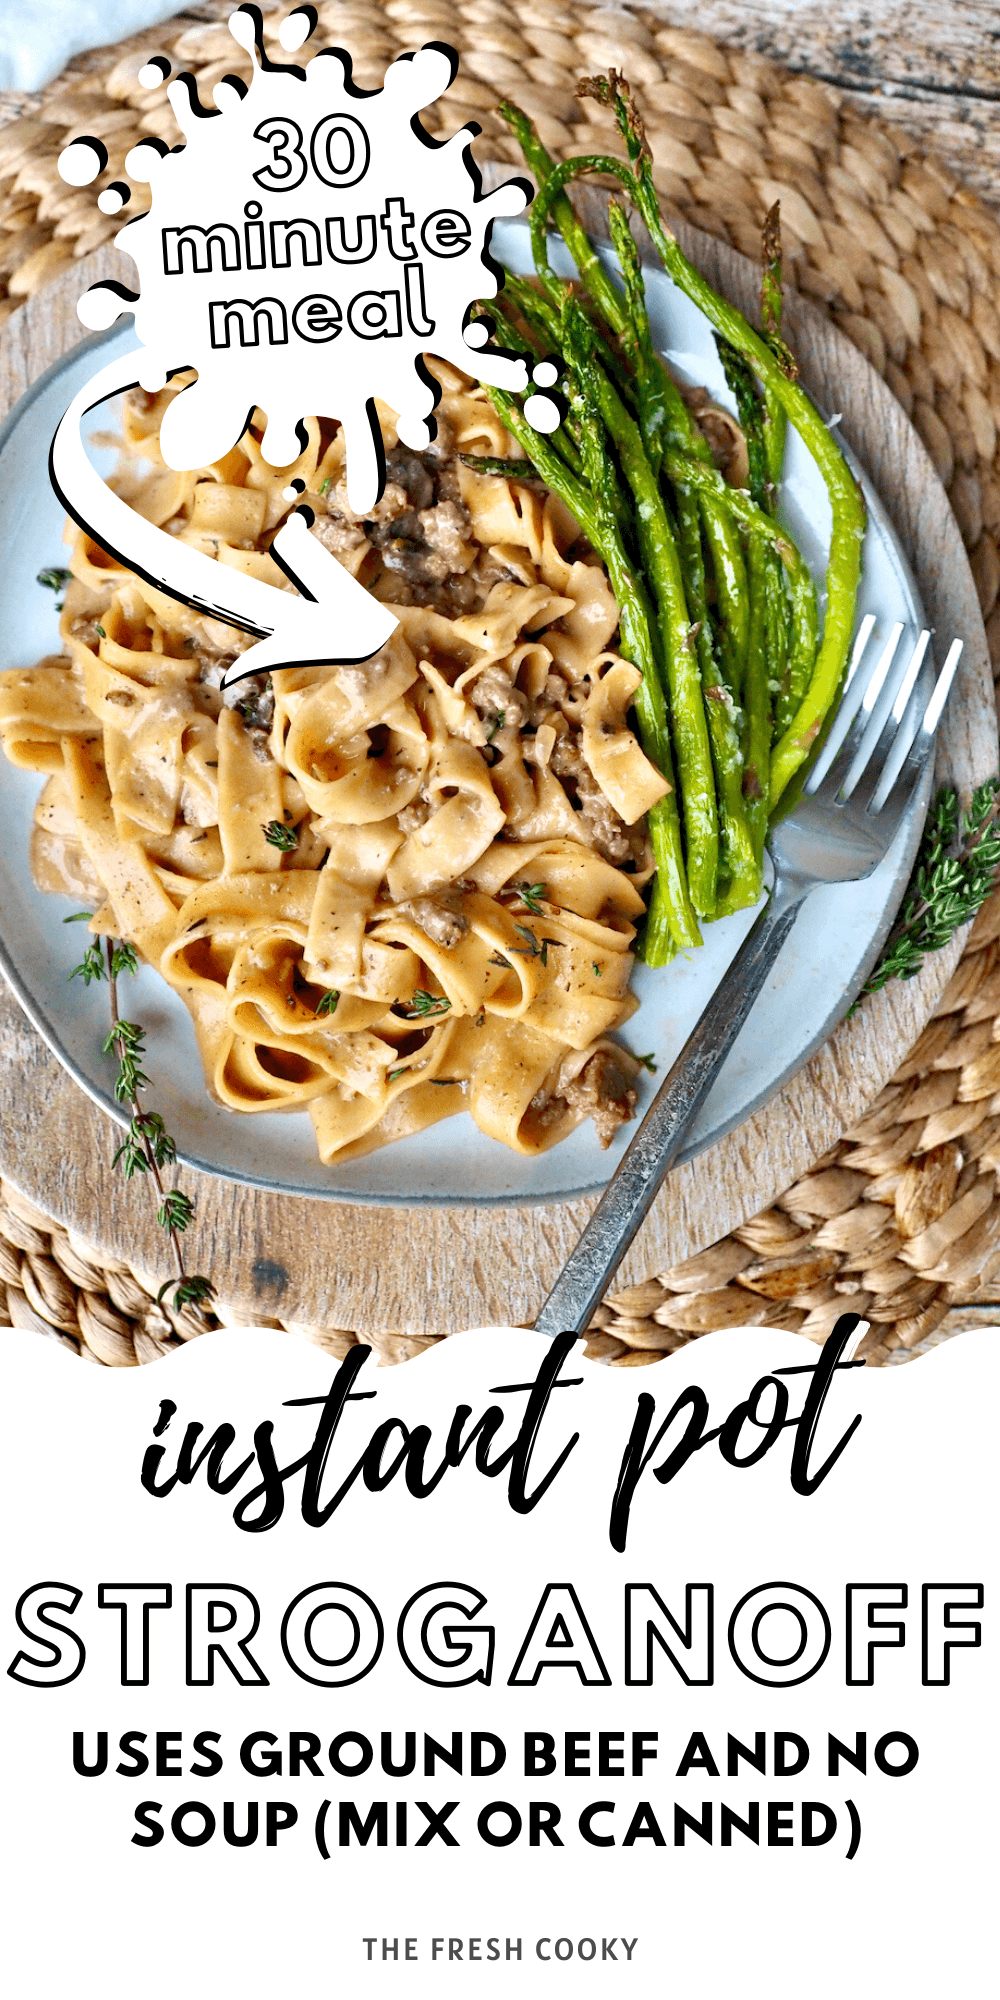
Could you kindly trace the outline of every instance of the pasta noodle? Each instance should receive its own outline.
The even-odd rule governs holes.
[[[442,387],[436,443],[419,455],[398,444],[392,412],[380,407],[389,478],[378,507],[361,519],[347,505],[342,431],[313,419],[299,461],[277,471],[262,460],[257,420],[224,459],[188,474],[171,471],[159,454],[159,427],[177,387],[126,398],[117,489],[145,518],[224,563],[289,589],[267,546],[290,507],[283,489],[301,479],[320,540],[399,617],[399,628],[376,658],[355,666],[292,668],[220,688],[225,669],[252,640],[135,578],[74,528],[59,657],[0,675],[0,740],[10,761],[44,775],[31,842],[38,886],[90,902],[93,930],[129,939],[188,1006],[211,1093],[236,1112],[309,1108],[322,1161],[351,1158],[467,1109],[483,1132],[525,1155],[549,1148],[590,1115],[604,1144],[634,1109],[636,1060],[610,1038],[633,1012],[631,947],[651,864],[643,817],[668,788],[633,736],[627,716],[639,675],[613,652],[618,613],[606,574],[563,507],[533,479],[472,471],[458,454],[520,457],[481,388],[446,363],[431,362]]]

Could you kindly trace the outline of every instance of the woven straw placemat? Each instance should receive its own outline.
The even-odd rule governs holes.
[[[542,4],[535,0],[330,0],[320,7],[315,45],[334,39],[351,49],[358,83],[376,88],[395,53],[433,38],[456,46],[463,65],[434,128],[444,135],[472,116],[484,129],[476,149],[488,157],[521,161],[494,107],[501,92],[518,98],[557,157],[612,138],[606,113],[573,95],[577,77],[615,64],[629,75],[648,125],[663,206],[756,259],[765,210],[780,199],[788,281],[823,306],[886,381],[912,418],[949,493],[976,579],[995,671],[1000,673],[1000,310],[1000,226],[987,207],[917,143],[839,100],[836,91],[663,20],[664,9]],[[840,1312],[862,1312],[872,1323],[862,1351],[873,1364],[908,1358],[1000,1294],[1000,889],[981,912],[935,1017],[868,1115],[771,1208],[684,1264],[610,1297],[598,1311],[586,1351],[613,1366],[647,1365],[713,1328],[741,1324],[781,1325],[822,1343]],[[56,154],[75,133],[100,135],[110,152],[105,181],[122,174],[126,152],[144,132],[179,139],[165,92],[141,89],[137,70],[158,51],[195,74],[204,101],[223,74],[247,67],[213,5],[71,65],[67,75],[0,129],[0,318],[114,233],[117,221],[95,215],[93,190],[67,190],[56,174]],[[111,1265],[0,1181],[0,1323],[33,1328],[108,1366],[143,1364],[210,1326],[238,1320],[222,1303],[208,1319],[155,1306],[156,1281],[120,1263]],[[434,1342],[390,1333],[366,1337],[386,1361],[406,1360]],[[358,1337],[350,1331],[289,1325],[340,1357]],[[267,17],[269,36],[288,7]]]

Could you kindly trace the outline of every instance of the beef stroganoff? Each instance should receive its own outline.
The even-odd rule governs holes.
[[[628,158],[586,154],[557,166],[517,105],[500,106],[537,184],[530,229],[532,279],[508,269],[486,322],[540,384],[560,384],[556,427],[515,394],[426,356],[440,388],[435,439],[419,452],[400,442],[393,413],[378,404],[388,479],[370,512],[351,509],[341,426],[311,419],[297,463],[275,470],[262,457],[263,412],[222,458],[191,473],[170,470],[159,441],[192,374],[126,398],[117,492],[155,528],[257,581],[292,589],[270,546],[301,490],[324,548],[399,619],[382,651],[361,665],[303,665],[222,684],[252,640],[130,575],[84,533],[74,533],[59,657],[0,677],[0,742],[12,762],[46,774],[31,845],[39,885],[90,899],[93,930],[128,940],[186,1002],[214,1097],[240,1112],[309,1106],[322,1162],[353,1157],[468,1108],[480,1130],[523,1154],[541,1153],[590,1116],[604,1145],[635,1110],[637,1060],[612,1039],[637,1005],[628,987],[636,948],[652,970],[703,942],[701,926],[754,907],[762,894],[768,825],[819,743],[848,671],[867,521],[861,490],[782,337],[782,258],[777,204],[763,232],[759,332],[703,279],[662,219],[641,119],[625,79],[612,70],[578,88],[613,111]],[[654,339],[630,208],[641,218],[668,277],[712,333],[725,408],[700,386],[677,382]],[[830,509],[822,622],[815,580],[780,511],[788,427],[811,455]],[[618,275],[596,253],[566,189],[594,172],[617,186],[606,213]],[[578,278],[562,279],[549,261],[549,225],[560,233]]]
[[[419,455],[399,444],[391,411],[379,407],[387,462],[386,489],[371,514],[358,518],[347,503],[343,436],[336,424],[310,420],[298,463],[276,471],[260,455],[261,417],[222,461],[190,473],[170,470],[158,449],[160,422],[186,376],[155,397],[136,389],[126,398],[117,489],[146,519],[222,562],[284,589],[290,587],[267,548],[290,508],[288,482],[302,480],[318,539],[399,618],[399,628],[377,657],[355,666],[292,668],[220,688],[227,667],[252,639],[173,600],[114,563],[84,532],[73,529],[59,657],[0,676],[0,739],[11,762],[46,774],[31,840],[37,884],[94,905],[93,931],[128,939],[186,1002],[211,1092],[236,1112],[308,1107],[322,1160],[351,1158],[467,1108],[481,1130],[523,1154],[546,1150],[590,1115],[603,1144],[634,1111],[636,1060],[610,1038],[633,1013],[631,948],[652,864],[643,818],[669,788],[632,733],[627,716],[640,673],[614,652],[619,611],[604,569],[570,514],[523,460],[525,478],[470,469],[461,454],[518,462],[522,456],[481,387],[445,362],[430,361],[441,386],[435,442]]]

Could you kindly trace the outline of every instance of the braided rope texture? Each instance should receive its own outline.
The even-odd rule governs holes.
[[[578,76],[616,65],[628,75],[647,123],[663,206],[757,259],[764,213],[780,199],[788,282],[818,301],[884,378],[913,420],[946,487],[970,555],[996,674],[1000,674],[1000,311],[1000,226],[982,202],[908,138],[843,104],[835,91],[642,11],[498,0],[334,0],[320,7],[316,46],[334,37],[352,50],[358,84],[376,88],[395,53],[432,39],[457,46],[463,67],[433,126],[442,137],[473,116],[483,128],[478,153],[514,162],[520,157],[495,109],[498,94],[516,96],[555,156],[603,146],[615,136],[603,108],[573,96]],[[648,1365],[714,1328],[750,1324],[780,1325],[822,1344],[840,1312],[859,1311],[872,1323],[861,1352],[878,1365],[923,1349],[954,1305],[1000,1297],[1000,890],[976,919],[964,956],[928,1028],[866,1116],[773,1207],[685,1263],[607,1298],[591,1326],[587,1354],[614,1367]],[[94,190],[67,190],[56,174],[56,154],[77,133],[101,136],[110,153],[104,183],[123,174],[126,152],[146,132],[175,144],[180,137],[165,93],[139,87],[138,68],[156,51],[194,72],[204,102],[224,73],[250,73],[223,24],[182,19],[122,45],[111,66],[83,66],[0,133],[0,316],[115,233],[117,220],[95,215]],[[222,1303],[210,1317],[158,1307],[155,1280],[101,1258],[0,1181],[0,1323],[42,1331],[106,1366],[144,1364],[211,1326],[239,1323]],[[385,1362],[408,1360],[435,1341],[390,1333],[367,1337]],[[339,1359],[360,1337],[347,1331],[290,1325]],[[287,8],[268,17],[269,36]]]

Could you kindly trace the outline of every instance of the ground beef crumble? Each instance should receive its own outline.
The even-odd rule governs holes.
[[[379,914],[410,918],[430,940],[447,950],[453,949],[467,933],[469,928],[468,920],[459,909],[450,908],[444,897],[419,896],[394,905]]]
[[[312,532],[334,555],[354,555],[366,542],[375,559],[368,587],[385,602],[427,606],[453,617],[482,607],[498,569],[473,539],[469,514],[461,502],[449,428],[440,418],[437,438],[421,453],[399,444],[386,454],[386,486],[377,506],[360,516],[351,509],[344,479],[325,500],[325,512],[318,512]]]
[[[575,1078],[554,1090],[551,1085],[540,1090],[531,1101],[530,1109],[542,1124],[553,1122],[567,1107],[581,1118],[591,1117],[601,1147],[606,1150],[621,1125],[634,1117],[638,1095],[632,1080],[635,1063],[608,1048],[596,1050]]]
[[[637,1102],[637,1093],[622,1063],[609,1050],[598,1050],[574,1081],[565,1086],[562,1095],[570,1109],[592,1118],[599,1144],[606,1150],[620,1125],[633,1119]]]
[[[559,738],[552,751],[550,761],[551,769],[564,783],[576,803],[594,846],[604,859],[618,865],[635,856],[632,832],[614,809],[598,785],[585,761],[579,741],[578,730]]]

